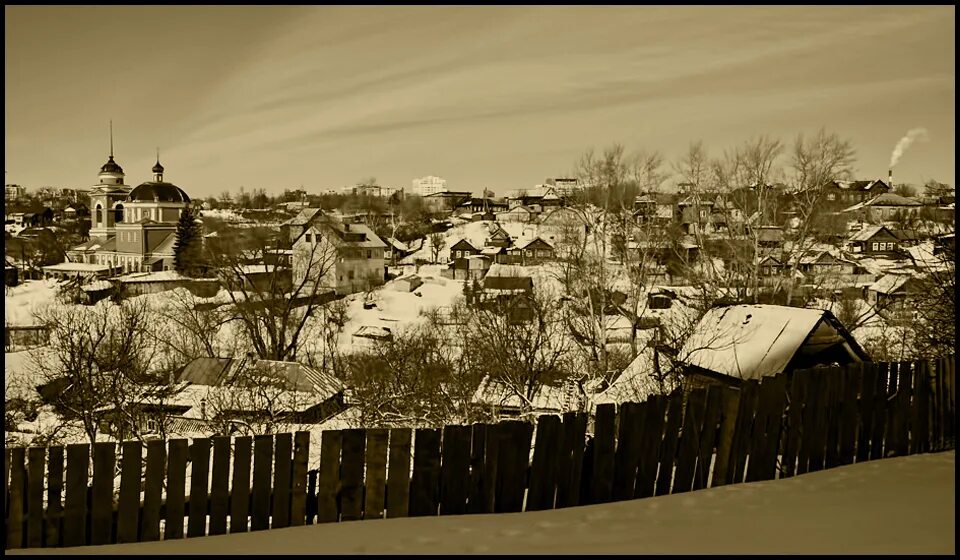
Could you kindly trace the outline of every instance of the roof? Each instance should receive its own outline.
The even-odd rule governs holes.
[[[339,222],[325,222],[321,224],[318,223],[305,230],[304,234],[308,232],[320,233],[320,227],[328,231],[335,234],[325,236],[334,246],[339,247],[379,248],[383,249],[388,246],[380,237],[376,235],[370,227],[364,224],[355,223],[353,224],[343,224]],[[349,234],[362,234],[363,239],[348,239],[348,237],[354,237]],[[297,242],[304,238],[302,234],[298,239]]]
[[[354,332],[353,336],[364,338],[368,338],[376,340],[393,340],[393,334],[390,328],[386,327],[378,326],[364,325]]]
[[[85,263],[64,262],[58,264],[43,266],[42,268],[45,270],[57,272],[105,272],[111,270],[110,265],[101,264]]]
[[[923,205],[918,201],[911,198],[904,197],[894,193],[883,193],[865,202],[863,206],[907,206],[912,207]]]
[[[322,215],[323,213],[322,208],[304,208],[294,217],[282,223],[281,225],[306,225],[316,218],[318,214]]]
[[[679,355],[686,364],[717,373],[741,379],[755,379],[783,372],[798,350],[823,319],[833,317],[828,311],[771,305],[737,305],[713,308],[707,311],[681,349]],[[834,319],[845,337],[855,344],[852,338]]]
[[[909,275],[899,274],[886,274],[873,283],[869,288],[872,291],[885,294],[891,294],[896,292],[902,288],[911,278]]]
[[[101,173],[107,172],[118,173],[123,173],[122,167],[114,161],[114,156],[110,155],[108,160],[101,168]]]
[[[521,408],[522,400],[502,382],[485,377],[481,382],[471,399],[471,403],[503,407]],[[564,387],[548,385],[543,385],[531,400],[533,409],[539,411],[566,411]]]
[[[535,242],[539,241],[543,243],[552,248],[554,246],[548,242],[540,237],[538,236],[518,246],[519,249],[524,249]]]
[[[152,248],[148,248],[148,252],[163,255],[173,255],[177,237],[176,232],[171,232]]]
[[[128,201],[190,202],[190,198],[187,193],[175,185],[165,182],[145,182],[133,189],[129,194],[127,198]]]
[[[457,241],[457,242],[450,245],[451,250],[452,250],[458,245],[462,243],[466,243],[470,248],[474,250],[478,250],[476,246],[473,244],[467,239],[463,238]]]
[[[861,242],[869,240],[882,230],[886,230],[893,237],[897,238],[897,236],[889,229],[881,225],[871,225],[863,228],[850,237],[850,242]]]
[[[240,368],[264,368],[282,377],[290,390],[315,393],[322,398],[329,398],[346,387],[339,379],[300,363],[252,358],[237,359],[225,358],[197,358],[183,367],[177,375],[177,382],[189,382],[195,385],[218,386],[230,385],[230,381],[240,372]]]
[[[761,226],[757,228],[758,240],[763,241],[782,241],[784,234],[782,228],[773,226]]]

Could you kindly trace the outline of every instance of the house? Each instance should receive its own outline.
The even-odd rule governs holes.
[[[562,206],[563,202],[562,198],[557,192],[554,186],[547,185],[538,185],[532,189],[519,189],[507,196],[507,201],[510,208],[518,206],[528,206],[538,214],[545,209]]]
[[[386,270],[384,257],[386,245],[366,224],[353,224],[325,220],[313,222],[293,243],[293,285],[299,285],[309,276],[307,283],[318,282],[325,287],[332,288],[339,295],[359,292],[384,283]]]
[[[472,396],[470,403],[473,408],[487,411],[494,417],[519,417],[522,411],[535,415],[557,413],[578,410],[581,400],[581,394],[574,381],[568,381],[557,385],[543,384],[527,402],[505,382],[485,376]]]
[[[503,222],[532,223],[536,222],[540,212],[532,207],[525,205],[517,205],[506,211],[501,211],[496,214],[496,220]]]
[[[779,250],[783,248],[784,238],[784,233],[782,228],[777,226],[758,226],[754,228],[757,239],[758,246],[763,250]]]
[[[485,246],[480,252],[481,255],[489,258],[491,263],[505,264],[509,264],[509,258],[507,248],[499,246]]]
[[[869,357],[853,337],[831,312],[825,310],[788,307],[773,305],[736,305],[709,309],[697,324],[678,354],[679,361],[683,364],[685,380],[690,381],[690,386],[719,383],[737,386],[743,381],[823,365],[842,365],[869,361]]]
[[[889,273],[882,276],[867,289],[867,302],[879,309],[894,311],[903,311],[909,299],[923,289],[918,279],[910,274]]]
[[[456,260],[462,260],[468,257],[480,254],[481,249],[477,248],[466,239],[462,239],[450,246],[450,254],[451,260],[453,260],[456,265]]]
[[[814,251],[803,256],[799,259],[798,268],[800,272],[806,275],[820,276],[831,275],[847,275],[854,274],[856,267],[856,263],[835,256],[828,251]]]
[[[433,213],[447,213],[457,208],[467,200],[472,198],[472,193],[468,191],[446,191],[442,192],[436,192],[423,196],[422,200],[426,208]]]
[[[839,207],[864,202],[880,194],[888,193],[892,188],[881,179],[876,180],[867,180],[845,181],[835,180],[829,182],[821,188],[820,202],[828,206]]]
[[[900,240],[893,231],[882,225],[873,225],[864,227],[852,235],[846,243],[851,252],[871,256],[896,256],[900,248]]]
[[[477,213],[481,213],[485,214],[489,212],[495,213],[508,210],[509,206],[505,201],[499,200],[489,197],[470,197],[469,199],[462,202],[458,207],[459,210],[468,212],[472,214]]]
[[[760,275],[763,277],[770,277],[779,276],[785,267],[784,263],[772,255],[766,255],[761,258],[758,264],[759,264]]]
[[[657,345],[657,329],[651,328],[637,331],[637,340],[638,354],[630,364],[605,387],[601,387],[592,400],[594,405],[608,403],[642,402],[653,395],[667,395],[680,387],[676,383],[676,376],[666,375],[674,369],[674,363],[668,353],[660,351]]]
[[[483,289],[507,294],[524,293],[532,292],[533,286],[533,279],[524,268],[514,265],[492,264],[483,279]]]
[[[384,252],[384,257],[391,265],[395,265],[403,258],[412,253],[410,247],[406,244],[392,237],[388,237],[385,241],[387,246]]]
[[[413,291],[423,284],[423,280],[418,276],[414,274],[408,274],[396,278],[387,286],[394,291],[404,292],[409,293]]]
[[[646,193],[635,198],[633,208],[633,217],[637,224],[643,224],[652,223],[660,225],[666,225],[672,222],[676,215],[676,209],[677,195],[669,193]]]
[[[888,192],[888,193],[879,194],[869,199],[851,206],[843,210],[844,213],[855,215],[863,220],[884,220],[901,219],[911,215],[918,215],[923,205],[920,201]]]
[[[709,233],[715,228],[712,222],[712,216],[714,212],[714,202],[711,196],[706,194],[694,194],[688,196],[677,202],[677,216],[680,226],[686,234]]]
[[[325,215],[321,208],[316,207],[312,208],[302,208],[296,216],[280,224],[281,238],[291,244],[297,240],[311,224],[318,220],[324,219]]]
[[[511,246],[513,242],[512,238],[509,233],[498,224],[493,224],[490,229],[489,233],[484,243],[486,247],[503,247],[503,248]]]
[[[508,250],[508,254],[514,253],[510,255],[512,264],[519,264],[525,266],[533,266],[554,260],[555,256],[554,251],[554,247],[549,243],[538,236]]]
[[[949,255],[955,255],[955,233],[951,232],[952,233],[945,234],[938,236],[934,239],[934,255],[940,255],[944,254]]]
[[[5,257],[5,286],[16,286],[18,283],[18,270],[14,263],[9,257]]]

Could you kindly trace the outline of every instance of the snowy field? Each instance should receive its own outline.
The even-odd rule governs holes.
[[[735,485],[661,497],[540,512],[390,519],[327,524],[232,535],[133,544],[59,549],[56,553],[108,554],[206,554],[225,553],[270,554],[390,553],[401,554],[517,553],[760,554],[955,554],[955,451],[865,462],[786,479]],[[35,549],[31,552],[6,551],[11,554],[49,554],[49,550]]]
[[[51,278],[42,280],[29,280],[13,287],[7,287],[5,291],[5,324],[11,326],[29,326],[37,324],[34,313],[38,306],[54,301],[56,293],[55,288],[57,282]]]

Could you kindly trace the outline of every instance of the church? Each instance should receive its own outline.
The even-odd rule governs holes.
[[[72,262],[112,266],[124,273],[173,270],[177,223],[182,213],[191,203],[190,197],[181,188],[164,180],[164,168],[159,161],[152,167],[153,179],[132,188],[125,184],[125,175],[122,168],[114,159],[111,139],[111,151],[108,161],[101,167],[97,183],[89,191],[91,215],[90,240],[67,251],[68,260]]]

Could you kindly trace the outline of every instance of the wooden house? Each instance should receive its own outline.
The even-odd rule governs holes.
[[[885,226],[879,225],[873,225],[864,227],[852,235],[848,240],[847,244],[851,252],[871,256],[896,256],[900,249],[900,240],[894,232]]]

